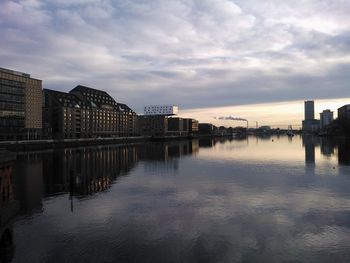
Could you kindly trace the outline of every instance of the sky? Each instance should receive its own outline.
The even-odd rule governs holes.
[[[303,117],[303,100],[314,99],[318,110],[323,105],[334,110],[340,105],[350,103],[350,15],[350,1],[344,0],[263,0],[58,0],[20,0],[14,1],[0,0],[0,67],[7,68],[29,73],[35,78],[42,79],[44,88],[68,91],[79,84],[107,91],[119,102],[125,103],[141,114],[144,105],[167,104],[178,105],[182,116],[192,115],[201,121],[210,121],[215,116],[230,115],[249,119],[251,123],[258,121],[263,124],[278,125],[300,123]]]

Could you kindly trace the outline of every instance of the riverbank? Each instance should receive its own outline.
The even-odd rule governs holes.
[[[150,141],[151,137],[143,137],[127,137],[105,138],[92,138],[70,139],[65,139],[55,140],[51,139],[45,140],[36,140],[14,141],[10,141],[0,142],[0,147],[9,151],[28,151],[43,150],[61,148],[66,148],[88,146],[92,146],[112,144],[124,144]]]
[[[18,151],[29,151],[44,150],[62,148],[69,148],[89,146],[93,146],[115,144],[123,144],[138,143],[154,141],[163,141],[184,140],[196,138],[202,138],[202,136],[198,137],[188,136],[161,136],[157,137],[145,136],[137,136],[133,137],[126,137],[104,138],[92,138],[70,139],[65,139],[55,140],[51,139],[45,140],[36,140],[14,141],[8,141],[0,142],[0,149],[17,152]],[[209,135],[208,137],[213,137]]]

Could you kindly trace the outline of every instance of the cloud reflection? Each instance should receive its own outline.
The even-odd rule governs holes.
[[[251,141],[243,147],[238,147],[245,142],[235,140],[218,143],[212,140],[197,141],[194,145],[190,142],[150,145],[135,145],[130,148],[142,165],[129,164],[134,168],[127,170],[127,176],[117,176],[117,182],[106,191],[77,199],[73,214],[69,212],[66,195],[51,198],[43,201],[44,211],[39,215],[21,220],[15,225],[17,253],[14,262],[23,261],[30,250],[34,260],[56,262],[62,261],[71,262],[94,261],[102,258],[105,262],[128,262],[132,261],[153,262],[238,262],[250,261],[269,262],[273,261],[282,262],[294,261],[303,262],[328,262],[336,258],[341,262],[350,259],[349,248],[350,215],[348,166],[342,166],[343,170],[337,170],[338,176],[330,176],[324,165],[330,159],[323,159],[320,151],[315,156],[315,169],[312,175],[305,173],[305,157],[301,139],[295,136],[291,144],[285,136],[273,140]],[[274,156],[275,144],[283,144],[298,161],[284,159],[284,155]],[[144,164],[158,162],[172,162],[176,158],[179,166],[159,166],[155,169],[145,169]],[[255,149],[261,146],[270,145],[271,155],[259,156],[260,152]],[[35,232],[36,242],[27,242]],[[163,151],[175,146],[179,150]],[[122,147],[116,152],[122,152],[128,148]],[[105,152],[114,152],[113,147]],[[244,151],[250,151],[250,158]],[[315,149],[323,149],[316,144]],[[75,159],[78,153],[72,153]],[[53,235],[56,242],[51,242]]]

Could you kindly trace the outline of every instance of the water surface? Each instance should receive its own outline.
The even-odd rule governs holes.
[[[16,216],[9,225],[13,233],[13,251],[6,256],[14,262],[350,262],[350,144],[313,137],[250,137],[239,140],[209,139],[175,142],[138,144],[125,146],[106,146],[20,154],[13,168],[13,198],[20,204]]]

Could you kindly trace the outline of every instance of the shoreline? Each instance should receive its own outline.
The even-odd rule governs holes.
[[[6,141],[0,142],[0,149],[14,152],[27,151],[37,151],[55,149],[70,148],[91,146],[108,145],[124,145],[133,143],[156,142],[168,141],[183,140],[189,140],[199,138],[212,138],[217,136],[211,135],[205,135],[203,136],[161,136],[157,137],[145,136],[123,137],[107,138],[92,138],[70,139],[58,139],[36,140],[12,141]]]
[[[44,150],[50,150],[66,148],[88,147],[91,146],[114,145],[124,145],[136,143],[155,142],[163,142],[183,140],[201,139],[208,138],[217,138],[230,137],[232,136],[218,135],[209,135],[187,136],[159,136],[155,137],[149,136],[142,136],[105,138],[91,138],[69,139],[58,139],[36,140],[10,141],[0,141],[0,150],[6,150],[12,152],[41,151]],[[316,136],[322,138],[327,138],[331,140],[348,140],[348,137],[338,136],[326,136],[299,134],[302,136]]]
[[[146,142],[151,139],[148,137],[143,137],[127,137],[105,138],[92,138],[70,139],[56,139],[38,140],[12,141],[0,142],[0,147],[8,151],[18,152],[21,151],[37,151],[54,149],[71,148],[81,147],[88,146],[95,146],[113,144],[124,144],[142,142]]]

